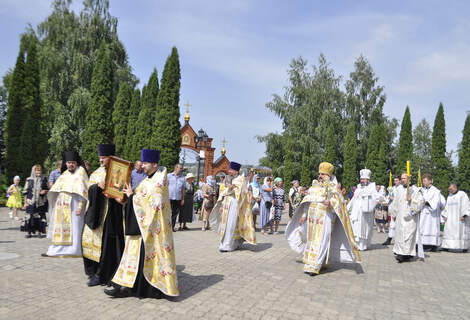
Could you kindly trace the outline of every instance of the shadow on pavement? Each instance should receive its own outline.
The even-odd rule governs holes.
[[[371,244],[366,251],[377,250],[381,250],[386,249],[389,247],[380,243],[374,243],[376,244]]]
[[[319,275],[329,273],[343,269],[352,270],[353,270],[358,274],[363,274],[365,273],[363,268],[361,264],[359,263],[334,263],[329,266],[325,268],[322,268]],[[296,263],[303,264],[303,260],[296,260]]]
[[[0,243],[14,243],[17,241],[1,241],[0,239]]]
[[[177,265],[178,280],[180,293],[180,296],[174,298],[172,301],[182,301],[189,298],[210,287],[218,283],[224,279],[224,275],[220,274],[202,275],[194,276],[184,272],[185,266],[183,265]]]
[[[20,230],[20,229],[19,225],[18,227],[12,227],[4,228],[0,228],[0,231],[5,230]]]
[[[240,250],[249,250],[255,252],[261,252],[265,250],[269,249],[274,245],[271,243],[259,243],[255,245],[250,244],[245,242]]]

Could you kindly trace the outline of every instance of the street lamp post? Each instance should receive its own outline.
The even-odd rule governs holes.
[[[198,162],[197,173],[197,181],[199,184],[200,174],[200,163],[201,159],[200,152],[203,147],[205,148],[207,147],[207,143],[208,137],[207,133],[201,128],[198,132],[196,136],[194,137],[195,145],[199,152],[196,158]]]

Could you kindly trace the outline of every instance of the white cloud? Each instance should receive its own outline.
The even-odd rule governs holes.
[[[470,44],[461,43],[449,48],[445,48],[439,51],[434,51],[420,57],[410,63],[407,78],[405,82],[396,86],[394,91],[400,94],[427,94],[433,92],[434,90],[448,86],[455,82],[468,82],[470,86],[470,66],[469,62],[470,52]]]

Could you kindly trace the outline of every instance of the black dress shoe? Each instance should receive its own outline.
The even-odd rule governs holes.
[[[27,234],[26,236],[25,234],[25,238],[30,238],[33,236],[31,234]]]
[[[384,245],[390,245],[391,243],[392,238],[388,237],[386,241],[383,243],[381,244]]]
[[[96,274],[94,275],[90,278],[90,281],[86,284],[90,287],[100,285],[100,281],[98,276]]]
[[[46,253],[42,253],[41,256],[44,257],[51,257],[46,254]]]
[[[130,292],[129,288],[122,287],[120,288],[104,289],[104,293],[112,297],[117,298],[122,298],[130,296]]]

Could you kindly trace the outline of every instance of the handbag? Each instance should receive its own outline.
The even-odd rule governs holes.
[[[270,212],[269,219],[270,221],[274,219],[274,211],[275,213],[274,207],[271,207]]]
[[[272,205],[272,202],[270,201],[266,201],[265,204],[266,209],[269,209],[267,210],[271,209]]]
[[[212,200],[207,200],[204,204],[204,208],[207,210],[212,209],[214,206],[214,201]]]

